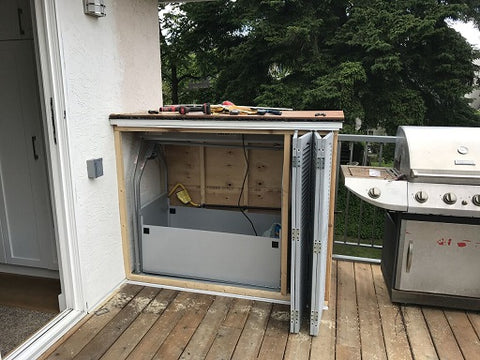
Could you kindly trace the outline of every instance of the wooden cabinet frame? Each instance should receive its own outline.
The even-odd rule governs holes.
[[[151,122],[155,117],[140,115],[115,115],[110,118],[114,131],[117,171],[119,188],[119,201],[126,275],[128,280],[144,282],[189,289],[235,294],[241,296],[256,297],[288,302],[290,298],[288,291],[289,252],[290,212],[291,160],[291,145],[292,137],[296,128],[300,126],[300,132],[304,132],[317,129],[323,134],[334,132],[334,143],[332,164],[336,164],[336,157],[337,131],[341,126],[341,122],[318,122],[311,126],[304,125],[312,123],[301,123],[297,126],[293,124],[287,125],[285,129],[281,128],[265,129],[235,127],[229,125],[229,129],[215,128],[215,122],[211,128],[191,127],[180,127],[173,116],[172,126],[161,122]],[[136,274],[132,272],[130,236],[127,197],[123,151],[123,134],[164,133],[168,132],[205,134],[222,132],[232,134],[259,135],[278,135],[283,137],[283,157],[281,197],[281,238],[282,244],[281,248],[280,283],[280,291],[272,291],[254,288],[169,277],[158,275]],[[326,300],[329,295],[329,282],[332,250],[333,230],[334,191],[330,192],[329,235],[326,289]],[[205,200],[205,180],[200,182],[200,199]],[[331,115],[334,120],[342,120],[344,115],[341,111]],[[204,148],[198,147],[200,162],[204,161]],[[331,188],[334,189],[335,179],[335,171],[332,171]],[[144,123],[138,119],[146,120]]]

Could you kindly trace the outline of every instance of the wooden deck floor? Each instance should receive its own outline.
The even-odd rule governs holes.
[[[333,271],[334,278],[329,310],[324,313],[319,337],[309,337],[306,327],[300,334],[289,334],[289,306],[248,300],[198,294],[130,285],[126,285],[109,301],[46,352],[42,359],[246,359],[368,359],[480,359],[480,313],[449,310],[437,308],[393,305],[389,299],[379,266],[341,261],[334,262]]]

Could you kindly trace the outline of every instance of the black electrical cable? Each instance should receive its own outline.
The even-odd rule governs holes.
[[[242,144],[245,161],[246,165],[246,169],[240,194],[238,200],[237,205],[240,209],[241,212],[246,219],[247,219],[251,226],[254,232],[255,236],[259,236],[252,221],[246,213],[244,209],[240,204],[241,199],[244,192],[246,181],[249,171],[249,161],[245,144],[245,138],[243,133],[242,135]]]

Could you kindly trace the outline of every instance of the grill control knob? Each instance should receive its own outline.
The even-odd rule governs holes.
[[[381,194],[381,190],[376,187],[373,187],[369,189],[368,194],[371,198],[375,199],[379,198]]]
[[[454,193],[448,192],[449,193],[445,193],[443,197],[443,200],[446,204],[451,205],[455,203],[456,203],[457,199],[456,195]]]
[[[480,194],[477,194],[473,196],[472,199],[472,203],[477,206],[480,206]]]
[[[428,194],[424,191],[418,191],[415,195],[415,200],[420,203],[425,203],[428,199]]]

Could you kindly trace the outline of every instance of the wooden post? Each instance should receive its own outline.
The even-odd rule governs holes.
[[[329,226],[328,235],[327,259],[326,268],[325,296],[325,301],[328,303],[330,297],[331,275],[333,248],[334,226],[335,195],[336,177],[337,156],[338,144],[338,132],[335,131],[334,134],[332,154],[332,168],[330,188],[330,196],[329,213],[328,228]]]
[[[115,128],[114,129],[114,140],[116,159],[117,177],[118,187],[119,209],[121,228],[122,244],[124,264],[124,270],[127,277],[131,272],[131,264],[130,260],[132,255],[130,250],[129,239],[128,219],[127,206],[126,189],[124,177],[124,169],[122,145],[122,132]]]

